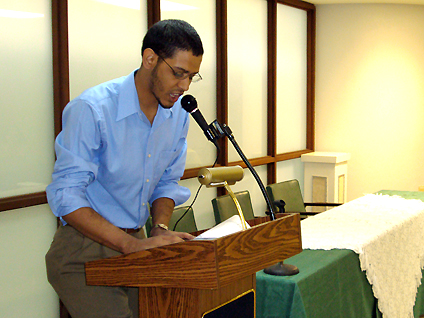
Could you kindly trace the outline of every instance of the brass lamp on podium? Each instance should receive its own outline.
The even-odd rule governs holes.
[[[240,166],[235,166],[231,167],[205,168],[200,169],[198,173],[198,181],[204,185],[208,188],[213,187],[225,187],[235,204],[242,223],[242,229],[245,230],[247,229],[245,220],[240,204],[237,199],[235,195],[229,186],[229,185],[233,185],[237,182],[243,179],[244,175],[244,169]]]

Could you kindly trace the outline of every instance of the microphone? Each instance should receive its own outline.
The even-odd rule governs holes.
[[[203,116],[197,106],[197,102],[195,98],[191,95],[185,95],[181,100],[181,104],[184,110],[191,114],[194,119],[200,127],[206,136],[208,140],[212,142],[218,147],[216,140],[217,139],[214,133],[212,132]]]
[[[243,179],[244,175],[244,169],[240,166],[232,166],[230,167],[204,168],[200,169],[198,173],[198,181],[202,184],[208,186],[206,187],[211,187],[215,184],[220,184],[226,181],[228,185],[233,185],[237,182]]]

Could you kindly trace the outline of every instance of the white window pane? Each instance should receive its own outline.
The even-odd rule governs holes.
[[[307,83],[307,12],[303,10],[284,5],[277,5],[277,153],[282,153],[306,149]]]
[[[302,163],[300,158],[289,160],[288,160],[280,162],[277,163],[277,182],[281,182],[296,179],[298,180],[303,194],[304,180],[304,168],[303,163]]]
[[[196,98],[199,108],[209,125],[216,117],[216,30],[215,7],[216,5],[214,0],[189,0],[167,1],[161,0],[161,19],[180,19],[188,22],[195,28],[201,38],[204,49],[204,54],[200,70],[203,80],[196,83],[192,83],[187,93],[192,95]],[[213,164],[216,158],[216,149],[214,145],[206,139],[204,134],[195,121],[191,118],[190,127],[188,135],[188,148],[186,168],[191,168]]]
[[[262,0],[233,0],[228,2],[228,121],[228,125],[231,129],[237,142],[248,158],[267,156],[267,2]],[[229,142],[229,161],[236,161],[241,159]]]
[[[0,128],[2,139],[0,146],[0,197],[5,197],[43,191],[51,179],[54,159],[53,144],[53,94],[52,61],[51,0],[26,0],[14,1],[0,0],[0,62],[0,103],[1,107]]]
[[[88,88],[112,79],[127,75],[141,66],[141,50],[142,40],[147,30],[147,9],[145,1],[77,0],[68,0],[69,27],[69,38],[70,90],[71,100]]]

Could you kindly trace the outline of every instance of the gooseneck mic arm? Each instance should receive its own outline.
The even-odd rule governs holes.
[[[274,211],[271,203],[265,188],[259,176],[246,157],[236,141],[230,128],[226,124],[222,125],[215,121],[210,125],[216,128],[219,127],[225,136],[230,140],[234,147],[237,152],[252,174],[257,182],[264,197],[268,207],[269,211],[270,219],[275,220],[276,219]]]

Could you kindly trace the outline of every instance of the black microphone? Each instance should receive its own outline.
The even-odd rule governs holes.
[[[185,95],[181,100],[181,104],[184,110],[191,114],[194,119],[200,127],[206,136],[208,140],[212,142],[218,147],[216,141],[217,137],[216,136],[212,131],[201,113],[197,106],[197,102],[195,98],[191,95]]]

